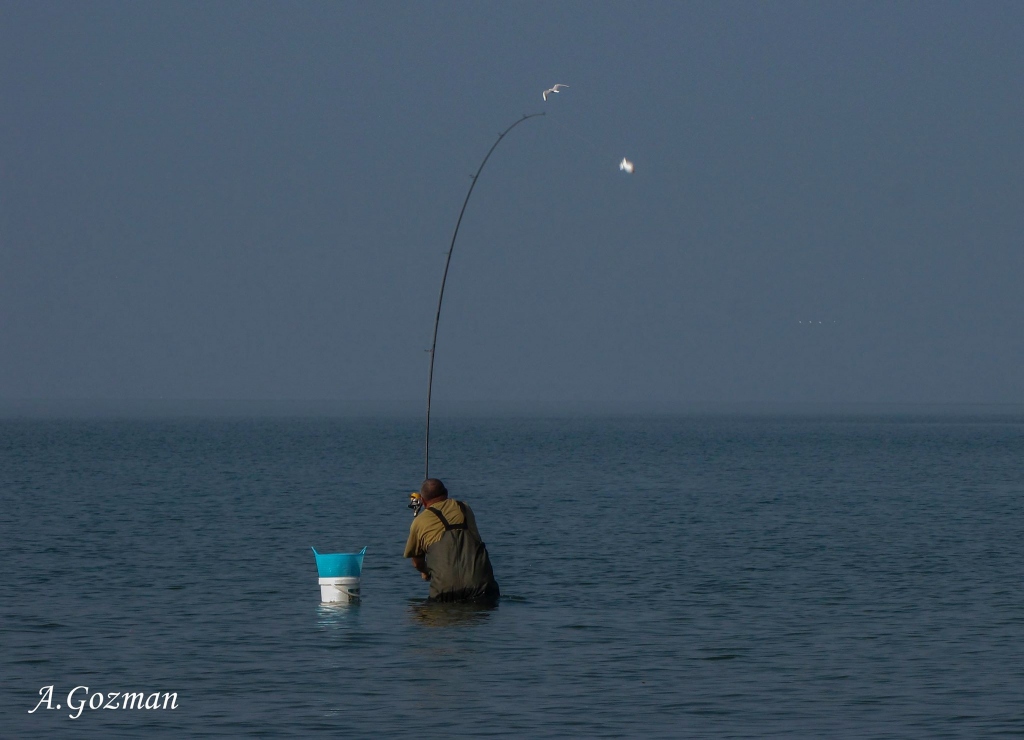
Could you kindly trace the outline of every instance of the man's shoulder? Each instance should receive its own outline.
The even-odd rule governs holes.
[[[437,504],[432,505],[429,509],[434,509],[452,523],[456,523],[462,521],[464,511],[466,517],[472,516],[472,511],[468,504],[462,501],[450,497]],[[431,514],[429,518],[439,521],[436,515]],[[422,517],[428,510],[425,509],[418,518]]]
[[[411,530],[417,530],[427,528],[432,528],[436,526],[443,527],[435,511],[444,516],[451,513],[452,509],[446,505],[453,499],[446,499],[446,500],[423,509],[417,516],[413,518],[411,525]],[[459,510],[456,507],[455,511]]]
[[[448,499],[454,502],[454,510],[463,512],[467,516],[471,516],[473,512],[469,504],[464,501],[460,500],[452,499]]]
[[[428,509],[424,509],[417,516],[413,518],[410,524],[410,532],[416,532],[421,531],[429,527],[433,524],[432,520],[436,521],[436,517],[428,512]]]

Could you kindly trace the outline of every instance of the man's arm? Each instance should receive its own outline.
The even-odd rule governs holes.
[[[421,577],[425,580],[431,580],[425,564],[425,558],[421,557],[414,557],[411,558],[412,565],[421,573]]]
[[[425,580],[431,580],[425,562],[425,553],[421,546],[420,530],[422,527],[422,519],[418,517],[413,520],[410,529],[410,533],[405,548],[404,557],[411,559],[413,566],[421,573],[421,577]]]

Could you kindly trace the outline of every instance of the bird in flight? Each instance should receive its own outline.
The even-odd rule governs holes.
[[[628,173],[632,174],[634,170],[634,163],[624,157],[619,164],[619,169]]]
[[[568,85],[560,83],[554,85],[550,88],[543,91],[542,96],[543,100],[546,101],[549,93],[558,93],[560,92],[559,88],[568,87]]]

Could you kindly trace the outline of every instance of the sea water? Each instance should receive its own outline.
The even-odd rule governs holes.
[[[427,585],[401,556],[410,521],[407,499],[422,475],[422,422],[413,418],[327,418],[3,419],[0,429],[0,737],[860,737],[972,738],[1024,734],[1024,416],[1017,414],[879,414],[442,418],[433,425],[431,472],[474,509],[504,597],[494,610],[425,605]],[[355,552],[367,545],[360,605],[322,606],[311,546],[322,552]],[[68,709],[68,693],[81,685],[71,704],[98,693],[174,694],[175,709]],[[53,685],[49,704],[39,692]]]

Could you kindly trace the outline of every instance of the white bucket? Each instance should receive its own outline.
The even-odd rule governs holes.
[[[360,577],[348,577],[319,578],[322,602],[329,603],[335,603],[340,602],[345,603],[358,601],[360,592]]]

